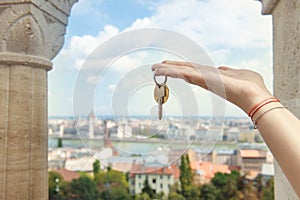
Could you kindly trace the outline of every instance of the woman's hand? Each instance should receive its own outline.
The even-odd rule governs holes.
[[[186,62],[168,61],[163,62],[152,66],[152,70],[154,70],[156,75],[166,75],[175,78],[181,78],[190,83],[198,85],[209,90],[235,104],[248,113],[250,109],[254,105],[272,96],[265,86],[262,78],[259,74],[249,70],[239,69],[241,70],[232,69],[225,67],[214,68]],[[300,136],[300,126],[299,119],[286,109],[273,109],[276,108],[283,108],[282,104],[278,102],[273,102],[272,104],[268,104],[259,109],[253,119],[258,119],[259,116],[258,128],[263,138],[293,187],[300,198],[300,170],[300,148],[299,144]]]
[[[152,65],[152,69],[156,75],[165,75],[174,78],[179,78],[183,79],[189,83],[197,85],[203,88],[213,92],[218,95],[226,99],[239,107],[247,113],[251,107],[257,103],[267,98],[272,96],[270,92],[266,88],[262,78],[258,73],[249,70],[241,69],[233,69],[226,67],[222,67],[216,68],[187,62],[173,61],[164,61],[164,62]]]

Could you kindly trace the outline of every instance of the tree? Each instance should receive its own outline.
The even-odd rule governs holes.
[[[135,200],[151,200],[152,198],[151,199],[147,193],[140,193],[142,194],[138,194],[135,196]]]
[[[94,163],[93,161],[93,171],[94,177],[98,176],[96,175],[100,173],[100,168],[101,170],[100,163],[100,162],[97,158]]]
[[[227,175],[223,173],[219,172],[217,172],[214,176],[211,181],[213,185],[217,188],[222,188],[226,185],[227,181]]]
[[[110,163],[107,167],[107,170],[108,172],[112,170],[112,167]]]
[[[63,145],[62,138],[59,137],[58,139],[57,148],[59,148],[63,147]]]
[[[219,195],[218,199],[223,200],[223,199],[226,200],[234,198],[238,197],[237,196],[239,179],[239,172],[235,171],[232,171],[231,174],[219,173],[221,172],[216,173],[214,177],[211,181],[214,186],[219,190]]]
[[[273,200],[274,198],[274,178],[272,178],[267,182],[267,186],[262,189],[261,195],[261,199],[264,200]]]
[[[237,196],[237,190],[238,192],[237,185],[237,181],[232,176],[228,175],[227,178],[226,184],[222,189],[221,187],[221,192],[222,198],[220,198],[226,200],[234,198]]]
[[[98,194],[95,182],[92,181],[91,178],[90,178],[86,176],[82,176],[81,178],[75,179],[70,182],[70,186],[68,194],[67,199],[76,200],[83,200],[81,199],[88,200],[94,200],[99,199],[98,196]]]
[[[168,197],[169,200],[185,200],[185,199],[182,195],[177,193],[178,192],[171,191],[173,192],[169,192]]]
[[[199,188],[194,185],[191,185],[185,188],[186,191],[185,192],[185,199],[188,200],[199,200],[200,198],[200,188]]]
[[[48,183],[49,195],[49,199],[51,199],[58,195],[59,191],[60,184],[62,183],[63,179],[63,177],[58,172],[50,171],[48,174]]]
[[[219,191],[218,190],[214,185],[210,184],[205,184],[201,186],[200,191],[201,192],[200,197],[201,200],[215,200],[217,199],[219,195]]]
[[[191,186],[192,185],[193,177],[192,171],[190,165],[190,161],[188,155],[183,155],[181,158],[181,163],[179,168],[180,170],[180,176],[181,190],[181,194],[186,197],[187,193],[187,188]]]
[[[126,180],[125,174],[119,171],[116,171],[111,169],[110,171],[97,173],[94,179],[97,185],[97,187],[100,193],[100,197],[103,199],[119,199],[121,200],[126,199],[130,199],[130,195],[128,189],[128,184]]]
[[[187,179],[191,185],[193,182],[193,173],[191,167],[190,160],[188,155],[185,156],[186,158],[185,157],[186,161],[187,169],[186,167],[187,172],[186,175],[187,175]]]

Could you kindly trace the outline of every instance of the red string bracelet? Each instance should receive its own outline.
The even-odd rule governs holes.
[[[255,119],[252,119],[254,126],[253,128],[256,129],[258,128],[258,124],[257,124],[259,119],[263,117],[264,115],[273,110],[278,109],[283,109],[287,107],[281,106],[276,106],[278,107],[273,107],[265,111],[259,116],[254,120]]]
[[[248,115],[251,119],[257,111],[264,106],[270,103],[275,102],[280,102],[277,98],[273,97],[269,98],[268,98],[260,102],[252,107],[248,113]]]

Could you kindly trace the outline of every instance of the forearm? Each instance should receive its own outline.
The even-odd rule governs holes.
[[[268,146],[272,153],[275,158],[284,172],[297,194],[300,198],[300,132],[300,124],[299,119],[292,114],[289,110],[285,109],[274,109],[269,112],[266,111],[272,108],[278,107],[282,107],[282,104],[278,103],[271,103],[261,108],[253,117],[255,119],[260,116],[261,116],[257,122],[258,128],[265,142]],[[265,114],[262,113],[266,112]]]
[[[272,95],[267,89],[264,84],[262,76],[255,72],[243,69],[238,70],[220,66],[217,71],[215,68],[186,62],[170,61],[165,61],[163,62],[152,66],[152,70],[155,70],[156,75],[164,75],[176,78],[181,78],[190,83],[195,84],[205,89],[207,89],[224,98],[236,105],[246,112],[250,111],[262,101],[273,97]],[[283,170],[299,197],[300,197],[300,124],[298,119],[290,112],[277,102],[272,102],[256,110],[251,116],[254,120],[260,117],[257,123],[260,132],[266,143]],[[279,107],[268,112],[265,112],[272,108]],[[222,85],[217,85],[221,83]]]

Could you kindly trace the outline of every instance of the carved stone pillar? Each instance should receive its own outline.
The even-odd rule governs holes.
[[[300,0],[262,0],[263,5],[262,14],[272,14],[273,20],[273,56],[274,68],[273,66],[274,74],[274,95],[280,99],[284,105],[288,107],[299,119],[300,117],[300,44]],[[283,172],[277,162],[275,164],[275,198],[280,200],[285,199],[293,200],[298,198]]]
[[[47,199],[48,195],[47,153],[48,147],[47,120],[47,71],[52,68],[51,60],[60,50],[64,42],[64,36],[68,18],[72,5],[78,0],[1,0],[0,3],[0,199],[22,199],[26,200]]]

